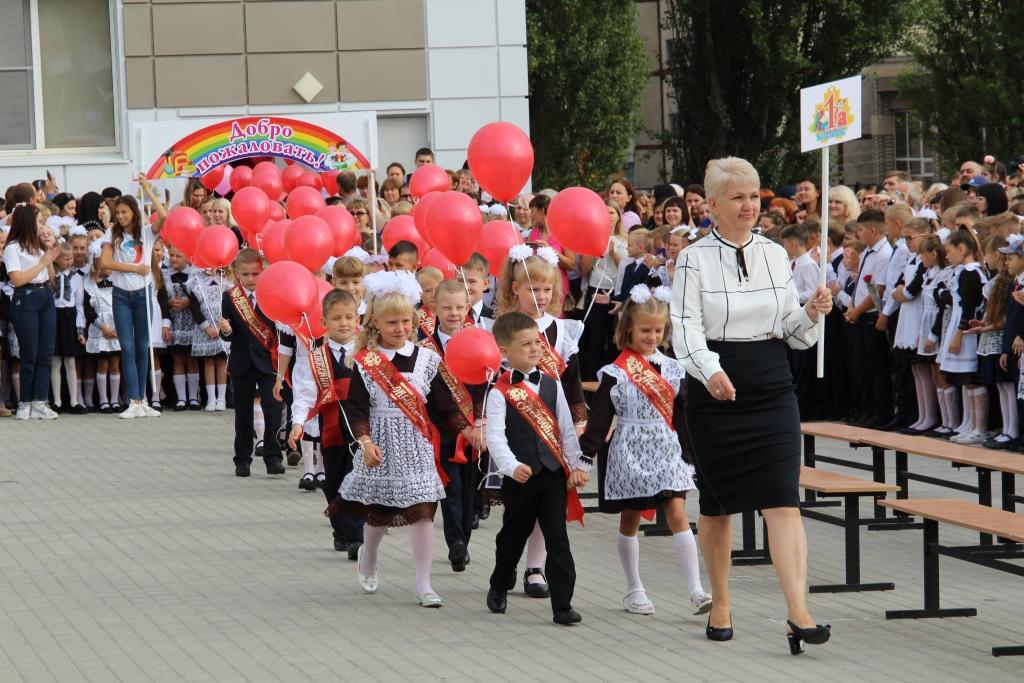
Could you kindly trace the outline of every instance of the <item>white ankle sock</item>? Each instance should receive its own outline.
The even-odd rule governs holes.
[[[626,594],[645,590],[639,572],[639,542],[637,536],[627,536],[620,533],[617,536],[617,543],[619,559],[626,579]]]
[[[120,386],[121,374],[109,374],[110,388],[110,398],[112,403],[120,403]]]
[[[217,395],[216,393],[218,401],[226,401],[226,394],[227,384],[216,384]]]
[[[187,373],[188,394],[189,398],[198,401],[199,395],[199,373]]]
[[[366,524],[363,529],[363,543],[360,552],[359,572],[365,575],[375,575],[378,571],[378,552],[388,527],[383,527],[373,526]]]
[[[173,377],[173,383],[175,390],[177,402],[187,402],[186,385],[186,376],[181,374],[175,374]]]
[[[528,569],[533,568],[543,569],[545,565],[547,556],[546,547],[539,523],[536,523],[534,529],[528,539],[526,551],[527,558],[526,565]],[[530,583],[543,583],[543,578],[538,574],[532,574],[526,579]]]
[[[704,590],[701,583],[698,550],[692,530],[688,529],[686,531],[673,534],[673,542],[679,564],[683,572],[688,588],[687,596],[692,595],[695,590]]]
[[[410,542],[414,561],[416,590],[417,594],[433,593],[430,578],[430,568],[433,554],[434,536],[434,526],[431,520],[423,520],[410,525]]]
[[[96,372],[96,384],[99,395],[100,407],[110,403],[108,396],[108,386],[107,382],[108,374]]]
[[[206,385],[207,399],[207,404],[214,404],[216,401],[216,396],[215,385],[207,383]]]

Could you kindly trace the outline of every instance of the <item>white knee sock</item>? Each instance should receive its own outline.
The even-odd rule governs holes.
[[[227,384],[217,384],[216,386],[217,394],[216,394],[219,401],[226,401],[226,392]]]
[[[538,522],[528,539],[526,551],[527,558],[526,563],[527,568],[536,568],[543,569],[546,564],[547,548]],[[538,574],[533,574],[526,580],[531,583],[543,583],[543,578]]]
[[[947,386],[942,390],[944,402],[947,408],[947,421],[944,425],[949,429],[955,431],[959,418],[959,413],[957,401],[957,394],[955,387]]]
[[[187,402],[186,385],[186,379],[185,375],[179,374],[175,374],[173,377],[173,383],[178,403],[179,402]]]
[[[366,523],[363,530],[363,543],[360,553],[359,572],[365,575],[373,575],[377,574],[379,561],[378,556],[378,551],[386,533],[387,527],[372,526]]]
[[[416,590],[417,594],[433,593],[430,578],[430,569],[433,555],[434,537],[434,526],[431,520],[423,520],[410,525],[410,542],[414,561]]]
[[[933,428],[939,424],[938,398],[934,384],[928,367],[921,365],[921,393],[919,396],[923,394],[923,399],[919,399],[919,405],[923,404],[924,412],[919,429],[929,429]]]
[[[120,403],[120,386],[121,374],[109,374],[110,388],[110,397],[112,403]]]
[[[922,403],[923,399],[920,373],[918,369],[920,367],[915,365],[910,368],[913,376],[915,387],[915,395],[917,400],[919,419],[912,424],[907,428],[916,430],[920,428],[923,423],[924,417],[924,413]]]
[[[688,596],[697,590],[703,590],[700,577],[700,570],[697,545],[691,529],[673,534],[673,541],[679,564],[683,572],[688,588]]]
[[[63,358],[59,356],[53,356],[51,363],[51,387],[53,398],[53,402],[57,407],[61,407],[61,389],[62,385],[61,378],[61,369],[63,362]]]
[[[75,357],[63,357],[63,362],[65,374],[67,381],[69,396],[69,402],[72,407],[80,405],[80,401],[77,395],[77,388],[78,384]]]
[[[256,441],[264,441],[265,425],[263,412],[260,404],[254,404],[253,409],[253,413],[254,417],[253,421]]]
[[[973,412],[973,426],[972,431],[981,434],[987,434],[988,428],[989,402],[988,392],[986,387],[978,387],[972,391],[974,411]]]
[[[100,407],[110,403],[108,396],[107,374],[97,372],[96,377],[96,384],[99,395]]]
[[[82,393],[83,404],[88,408],[94,407],[94,392],[96,384],[96,378],[91,379],[86,379],[82,380],[82,387],[83,395]]]
[[[302,439],[300,443],[302,462],[305,474],[314,474],[314,465],[313,442]]]
[[[77,367],[76,369],[76,381],[74,389],[75,393],[75,401],[76,405],[85,405],[83,391],[83,381],[79,378],[77,378]]]
[[[1016,402],[1015,388],[1012,382],[999,382],[997,388],[999,393],[1003,427],[1003,433],[1012,438],[1017,438],[1019,435],[1019,419]]]
[[[199,373],[188,373],[187,375],[188,393],[189,399],[194,399],[198,402],[199,394]]]
[[[973,415],[974,410],[973,399],[973,395],[967,386],[961,387],[962,405],[962,420],[956,431],[962,434],[972,431],[974,426]]]
[[[314,452],[315,474],[325,474],[325,470],[323,462],[322,449],[322,444],[314,444]]]
[[[626,594],[645,591],[639,572],[639,542],[637,536],[627,536],[619,533],[617,537],[617,543],[619,559],[626,579]]]

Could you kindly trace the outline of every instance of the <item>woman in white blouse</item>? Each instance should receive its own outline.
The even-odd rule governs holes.
[[[41,212],[32,204],[17,205],[12,215],[11,228],[3,253],[3,262],[14,290],[11,308],[13,325],[19,342],[21,366],[21,391],[16,419],[55,419],[58,415],[48,407],[51,366],[56,336],[56,312],[53,293],[50,287],[53,260],[61,253],[52,233],[43,221]]]
[[[817,342],[816,319],[831,310],[831,294],[821,287],[805,306],[800,306],[789,260],[783,247],[751,232],[759,214],[759,175],[747,161],[735,157],[709,161],[704,186],[717,226],[710,235],[681,252],[678,260],[672,304],[674,350],[688,372],[686,415],[690,449],[697,469],[700,498],[699,540],[715,598],[706,633],[710,640],[729,640],[733,636],[728,585],[732,537],[730,514],[760,509],[767,524],[772,559],[788,605],[789,639],[792,653],[802,651],[802,642],[823,643],[829,638],[829,626],[816,626],[806,607],[806,540],[799,510],[800,422],[785,345],[804,350]]]

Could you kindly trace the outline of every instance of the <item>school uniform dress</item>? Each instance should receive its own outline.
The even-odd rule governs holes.
[[[54,289],[54,301],[56,309],[57,322],[56,327],[56,340],[53,355],[59,357],[85,357],[85,347],[78,342],[79,329],[85,327],[84,318],[79,318],[79,311],[84,300],[84,278],[78,276],[73,269],[68,269],[56,274]]]
[[[225,346],[218,336],[210,338],[205,331],[208,326],[216,330],[221,316],[220,306],[224,292],[231,287],[221,282],[216,276],[207,275],[201,271],[195,273],[187,285],[189,297],[201,313],[196,318],[190,345],[192,357],[203,358],[225,355]]]
[[[1018,360],[1012,349],[1013,340],[1019,336],[1024,340],[1024,307],[1013,298],[1013,293],[1020,291],[1024,286],[1024,273],[1014,279],[1010,286],[1007,302],[1006,313],[1002,343],[1001,354],[1007,356],[1007,370],[1010,380],[1018,383],[1018,394],[1020,390]]]
[[[1003,340],[1005,329],[1000,329],[994,331],[984,332],[978,335],[978,382],[983,385],[990,386],[999,383],[1014,381],[1015,377],[1002,369],[999,365],[999,358],[1002,351]],[[998,282],[998,279],[990,279],[983,287],[984,300],[988,301],[994,288]]]
[[[86,336],[86,353],[93,355],[106,355],[120,352],[120,345],[117,337],[108,338],[102,333],[101,324],[115,330],[113,310],[113,285],[110,279],[104,278],[96,281],[91,278],[85,283],[83,305],[85,322],[88,324]]]
[[[373,468],[366,467],[362,457],[353,458],[353,470],[341,483],[341,497],[352,509],[364,513],[370,526],[400,526],[434,518],[438,502],[446,497],[437,469],[433,444],[423,435],[364,368],[356,362],[346,406],[353,433],[357,439],[367,436],[380,448],[383,458],[381,464]],[[466,424],[458,419],[458,409],[447,395],[437,371],[441,358],[434,352],[409,342],[397,350],[380,348],[375,349],[388,359],[426,403],[428,411],[432,409],[460,431]]]
[[[168,346],[169,350],[173,353],[189,354],[191,345],[195,338],[196,325],[194,309],[190,300],[190,305],[182,310],[170,308],[168,317],[172,338]],[[169,270],[164,274],[164,289],[169,300],[181,298],[190,299],[189,285],[192,278],[194,269],[190,265],[181,271]]]
[[[954,271],[952,267],[939,268],[935,265],[926,276],[922,294],[925,299],[925,305],[921,325],[921,336],[918,353],[923,357],[930,358],[930,362],[937,362],[939,351],[942,345],[942,338],[949,321],[949,309],[945,295],[950,278],[953,277]],[[930,341],[935,345],[931,352],[925,350],[924,341]]]
[[[960,384],[973,384],[977,383],[978,361],[978,334],[962,334],[959,352],[954,353],[950,348],[953,337],[957,330],[968,330],[970,319],[976,319],[983,303],[983,288],[986,280],[980,263],[974,262],[956,267],[954,276],[950,279],[947,291],[950,307],[950,316],[938,358],[940,369],[953,382]]]
[[[733,244],[713,229],[710,236],[684,250],[675,278],[671,308],[675,353],[688,373],[686,415],[690,449],[696,469],[702,515],[727,515],[747,510],[797,506],[801,446],[799,413],[785,347],[807,350],[817,342],[817,328],[800,305],[790,263],[784,248],[755,233],[743,244]],[[736,401],[718,401],[708,392],[707,383],[718,371],[725,371],[736,390]]]
[[[925,307],[925,302],[922,294],[927,269],[915,254],[908,262],[906,267],[897,282],[896,287],[903,285],[906,302],[896,302],[899,306],[899,317],[896,327],[893,344],[895,349],[899,350],[911,360],[916,355],[919,344],[919,338]]]
[[[664,417],[621,367],[615,364],[607,365],[598,372],[599,385],[590,403],[592,407],[586,430],[580,440],[581,451],[592,458],[600,452],[615,417],[617,421],[604,462],[598,461],[602,474],[599,478],[599,508],[601,512],[618,513],[624,510],[648,510],[660,506],[666,499],[685,496],[685,491],[694,489],[694,467],[684,459],[683,442],[685,431],[684,400],[680,390],[687,373],[679,362],[658,352],[646,358],[652,369],[668,383],[675,396],[672,413],[672,428],[667,424]]]

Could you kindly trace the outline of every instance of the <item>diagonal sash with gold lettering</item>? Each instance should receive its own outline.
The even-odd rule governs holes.
[[[419,332],[426,338],[430,338],[433,336],[437,323],[436,317],[425,311],[421,310],[420,313]]]
[[[329,343],[325,338],[319,346],[314,343],[310,345],[309,355],[310,371],[317,389],[317,400],[306,419],[311,420],[319,414],[322,418],[321,431],[321,443],[325,446],[336,446],[344,444],[344,435],[341,428],[340,415],[342,409],[339,402],[347,399],[350,379],[334,377],[333,367]]]
[[[661,415],[670,429],[675,431],[673,423],[673,412],[675,393],[669,384],[650,364],[643,356],[630,349],[626,349],[621,352],[614,364],[619,367]]]
[[[250,305],[241,286],[237,285],[228,291],[229,299],[245,324],[249,332],[270,355],[272,367],[277,370],[277,352],[278,340],[274,329],[261,318]]]
[[[475,417],[472,399],[465,385],[454,376],[444,359],[444,351],[437,342],[435,337],[432,335],[419,342],[420,346],[431,350],[438,354],[441,358],[438,368],[438,372],[453,398],[460,412],[471,427],[475,427]],[[451,462],[464,465],[467,461],[464,455],[465,451],[470,445],[460,433],[456,438],[455,450]],[[473,450],[474,461],[479,458],[479,452]]]
[[[544,331],[539,331],[542,348],[542,353],[538,363],[538,368],[552,379],[559,380],[567,367],[567,363],[549,343]]]
[[[387,357],[375,350],[364,349],[354,355],[354,360],[381,389],[391,402],[395,404],[412,424],[433,447],[435,466],[443,485],[448,486],[448,479],[440,464],[440,439],[438,431],[428,418],[425,401],[418,391],[408,382]]]
[[[563,453],[559,428],[556,417],[540,397],[523,383],[509,384],[510,373],[505,373],[494,386],[505,398],[507,402],[527,423],[545,446],[549,449],[561,466],[567,478],[571,474]],[[583,526],[584,511],[577,491],[570,487],[567,492],[567,500],[566,521],[577,521]]]

